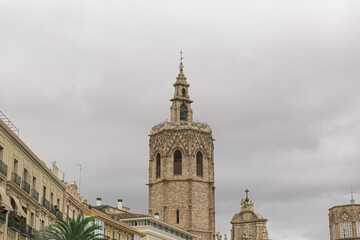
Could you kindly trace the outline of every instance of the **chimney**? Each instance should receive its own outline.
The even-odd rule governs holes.
[[[96,206],[101,206],[102,204],[101,203],[101,199],[99,196],[96,200]]]
[[[158,219],[159,219],[159,213],[155,213],[155,218]]]
[[[118,199],[118,209],[121,210],[123,209],[123,206],[122,199]]]

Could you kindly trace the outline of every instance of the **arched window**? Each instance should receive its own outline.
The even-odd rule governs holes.
[[[178,225],[180,221],[178,220],[180,220],[179,217],[179,211],[177,208],[176,213],[176,221]]]
[[[350,217],[347,213],[343,213],[341,217],[340,224],[340,238],[347,237],[353,237],[352,227],[352,223]]]
[[[187,109],[185,105],[183,103],[180,108],[180,120],[182,121],[186,121],[187,119]]]
[[[186,91],[184,87],[182,90],[182,97],[186,97]]]
[[[177,149],[174,153],[174,174],[182,174],[182,155],[180,151],[178,150]]]
[[[199,151],[198,150],[196,157],[196,168],[197,176],[203,176],[203,156],[201,152]]]
[[[160,178],[161,174],[161,160],[159,152],[156,156],[156,178]]]
[[[357,236],[360,237],[360,211],[357,216],[356,226]]]

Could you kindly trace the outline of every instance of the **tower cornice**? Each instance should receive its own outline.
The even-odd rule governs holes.
[[[212,131],[209,125],[205,123],[195,122],[185,122],[181,121],[179,122],[164,122],[160,124],[153,127],[150,132],[150,136],[154,135],[166,130],[190,130],[199,131],[205,133],[212,134]]]

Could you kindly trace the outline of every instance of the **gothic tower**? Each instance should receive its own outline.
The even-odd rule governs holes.
[[[193,115],[189,93],[189,85],[183,72],[183,65],[180,63],[180,72],[174,85],[175,89],[174,97],[169,101],[172,101],[171,112],[171,121],[162,123],[152,128],[150,133],[149,186],[149,215],[153,216],[158,215],[160,220],[164,221],[188,231],[198,236],[200,240],[214,240],[215,232],[215,207],[214,164],[214,149],[212,133],[210,126],[206,124],[197,122],[193,122]]]

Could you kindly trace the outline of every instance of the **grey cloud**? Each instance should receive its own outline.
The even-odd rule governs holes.
[[[191,86],[190,95],[193,100],[194,119],[208,122],[212,127],[215,139],[216,201],[217,231],[229,233],[231,217],[239,210],[244,188],[249,188],[256,207],[268,220],[271,239],[294,239],[305,240],[329,238],[327,213],[330,206],[348,203],[350,183],[354,185],[355,195],[359,199],[359,177],[356,171],[360,168],[359,155],[360,132],[359,91],[360,60],[359,1],[353,1],[183,1],[34,1],[4,1],[0,2],[0,107],[21,130],[20,135],[36,154],[48,164],[55,160],[64,172],[66,181],[78,181],[79,173],[75,165],[80,162],[84,167],[81,191],[87,200],[94,203],[96,197],[102,197],[104,203],[115,204],[119,197],[135,212],[147,213],[148,134],[152,126],[169,118],[170,99],[173,94],[173,84],[178,73],[178,50],[183,47],[185,54],[185,73]]]

